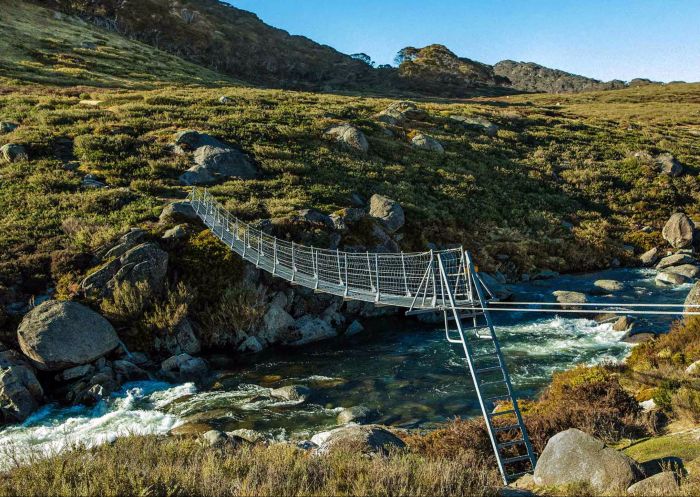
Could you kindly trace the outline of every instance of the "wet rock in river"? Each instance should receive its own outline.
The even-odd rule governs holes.
[[[552,292],[552,293],[556,299],[556,301],[562,304],[572,304],[570,305],[562,305],[560,308],[570,310],[581,310],[583,306],[578,306],[574,304],[581,303],[587,303],[588,299],[584,293],[574,291],[559,290]]]
[[[621,316],[615,321],[612,327],[613,331],[628,331],[632,327],[634,323],[633,319],[628,316]]]
[[[364,331],[364,327],[358,320],[354,320],[348,327],[345,332],[345,336],[348,337],[356,335]]]
[[[295,322],[293,331],[291,333],[290,338],[285,344],[295,346],[299,346],[330,338],[337,336],[336,330],[326,321],[320,318],[309,315],[304,315]]]
[[[604,295],[612,293],[621,291],[625,289],[625,284],[621,282],[616,280],[605,279],[601,279],[595,281],[591,290],[590,293],[594,295]]]
[[[346,424],[350,423],[365,424],[371,422],[374,417],[375,413],[374,411],[364,406],[354,406],[352,407],[343,409],[337,416],[337,420],[338,424]]]
[[[169,358],[162,362],[161,367],[161,374],[171,381],[177,382],[200,381],[208,374],[208,367],[206,363],[203,359],[190,356],[189,354],[184,353]]]
[[[304,402],[311,394],[311,389],[301,385],[291,385],[270,390],[270,396],[287,401],[293,401]]]
[[[693,264],[683,264],[676,266],[672,266],[665,269],[665,272],[670,272],[682,275],[689,279],[696,279],[700,274],[700,266]]]
[[[0,423],[21,422],[30,416],[43,402],[44,393],[42,387],[37,379],[31,366],[19,353],[9,349],[0,342]]]
[[[682,265],[689,264],[697,264],[698,261],[693,257],[687,254],[682,253],[678,253],[663,258],[656,266],[656,269],[659,270],[665,269],[669,267]]]
[[[692,280],[684,275],[673,272],[667,271],[661,271],[656,275],[655,282],[660,285],[671,286],[679,285],[687,283]]]

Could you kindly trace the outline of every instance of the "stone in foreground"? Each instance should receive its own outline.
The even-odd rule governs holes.
[[[342,125],[335,126],[326,131],[326,136],[334,139],[343,146],[343,147],[361,152],[367,152],[369,148],[369,144],[363,132],[349,124],[340,124]]]
[[[110,352],[119,345],[118,337],[113,327],[105,318],[83,305],[76,302],[65,302],[49,300],[32,309],[24,318],[18,329],[18,339],[22,351],[38,369],[46,371],[55,371],[89,363]]]
[[[664,471],[640,481],[630,486],[627,491],[628,495],[642,497],[669,496],[679,494],[680,487],[678,482],[678,478],[674,472],[670,471]]]
[[[444,154],[444,149],[442,145],[439,141],[432,137],[428,135],[421,133],[417,133],[411,140],[411,142],[414,147],[433,152],[440,154]]]
[[[641,469],[633,460],[617,451],[608,447],[601,441],[577,429],[569,429],[554,436],[549,440],[536,465],[534,476],[534,483],[539,486],[560,487],[579,484],[587,484],[598,493],[622,494],[642,476]]]
[[[388,455],[391,449],[400,449],[405,447],[405,443],[392,433],[387,430],[383,427],[376,425],[368,425],[364,426],[356,425],[349,425],[329,431],[315,434],[310,441],[318,445],[318,453],[326,453],[336,447],[345,447],[357,450],[363,453]]]

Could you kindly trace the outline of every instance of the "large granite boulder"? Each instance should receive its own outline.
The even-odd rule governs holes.
[[[33,369],[20,354],[7,348],[0,342],[0,424],[5,423],[22,422],[38,408],[43,400],[44,392],[34,373]]]
[[[181,184],[189,186],[193,185],[210,184],[228,178],[253,179],[260,174],[257,167],[247,155],[238,149],[218,139],[206,134],[191,130],[176,133],[174,150],[178,153],[192,153],[194,165],[179,177]]]
[[[655,278],[655,282],[660,285],[665,286],[672,286],[681,285],[687,283],[691,281],[691,279],[682,274],[666,270],[658,272]]]
[[[537,463],[534,474],[534,483],[539,486],[558,487],[581,484],[588,484],[596,492],[617,495],[623,495],[629,486],[641,478],[642,474],[641,469],[636,462],[623,454],[607,446],[601,441],[577,429],[573,428],[557,434],[549,440]]]
[[[91,297],[106,297],[111,296],[117,286],[125,282],[133,286],[140,282],[145,283],[147,291],[153,295],[161,292],[164,287],[168,263],[168,254],[155,243],[148,242],[139,244],[130,248],[118,257],[110,261],[96,271],[85,278],[81,285],[84,292]]]
[[[288,345],[299,346],[335,337],[337,336],[336,330],[326,320],[310,315],[305,315],[295,321],[293,329],[290,334],[290,338],[287,342]]]
[[[263,318],[261,327],[256,336],[264,344],[272,344],[282,342],[289,337],[289,331],[295,324],[295,320],[282,306],[273,301],[269,306]]]
[[[325,453],[331,450],[335,447],[344,447],[353,449],[363,453],[387,455],[393,449],[400,449],[405,447],[405,443],[399,438],[382,426],[374,425],[355,425],[351,424],[330,431],[317,434],[312,437],[311,441],[318,446],[318,453]]]
[[[46,371],[55,371],[89,363],[110,352],[119,345],[119,339],[112,325],[103,317],[82,304],[71,302],[48,300],[39,305],[26,314],[18,328],[18,339],[22,351],[38,369]]]
[[[663,228],[662,233],[663,238],[674,248],[678,249],[686,247],[692,244],[694,231],[695,227],[693,222],[685,213],[674,213],[669,219]]]
[[[328,129],[325,134],[328,137],[333,139],[339,143],[345,148],[361,152],[367,152],[369,148],[369,144],[363,132],[349,124],[342,124]]]
[[[6,144],[0,148],[0,156],[5,162],[12,163],[28,160],[28,155],[25,149],[22,145],[16,144]]]
[[[440,154],[444,154],[444,148],[440,142],[434,138],[426,134],[421,133],[417,133],[411,140],[412,145],[417,148],[434,152]]]
[[[690,280],[698,278],[700,274],[700,266],[693,264],[684,264],[680,265],[669,267],[665,269],[665,272],[669,272],[679,274],[689,279]]]
[[[399,203],[394,200],[379,194],[374,194],[370,200],[370,206],[369,215],[380,221],[386,230],[393,233],[399,230],[405,223],[405,217],[403,209]]]

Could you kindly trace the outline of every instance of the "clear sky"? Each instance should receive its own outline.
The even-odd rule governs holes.
[[[406,46],[420,47],[433,43],[444,44],[458,55],[492,64],[504,59],[530,61],[603,80],[645,77],[666,82],[673,80],[700,81],[700,0],[397,0],[227,0],[234,6],[254,12],[268,24],[331,46],[344,53],[366,52],[378,63],[392,63],[396,51]]]

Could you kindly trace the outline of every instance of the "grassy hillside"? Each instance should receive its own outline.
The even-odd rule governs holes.
[[[115,33],[97,28],[76,17],[63,14],[19,0],[3,0],[3,8],[0,14],[0,74],[8,84],[32,82],[55,86],[84,85],[117,88],[150,88],[172,84],[193,84],[206,85],[235,83],[233,79],[195,65],[139,42],[129,40]]]

